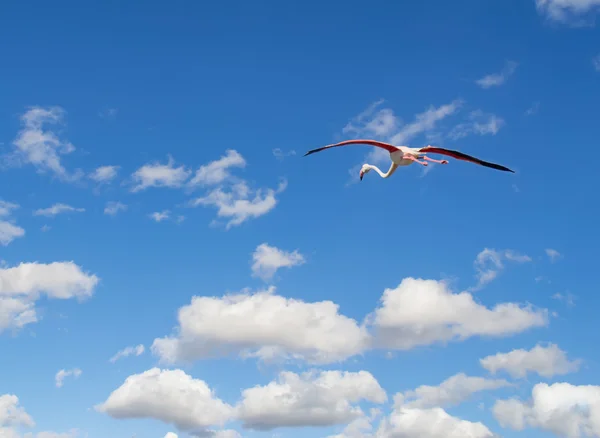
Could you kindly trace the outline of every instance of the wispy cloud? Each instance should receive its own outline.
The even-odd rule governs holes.
[[[102,110],[98,113],[101,118],[109,119],[113,119],[117,116],[118,112],[118,108],[107,108]]]
[[[539,110],[540,104],[541,103],[536,101],[536,102],[533,103],[531,107],[530,107],[525,111],[525,115],[528,116],[530,116],[536,114]]]
[[[561,253],[560,254],[557,250],[550,248],[548,248],[544,250],[546,254],[549,258],[551,262],[554,262],[562,258],[563,257]]]
[[[157,222],[161,222],[170,218],[170,214],[171,214],[170,210],[164,210],[160,212],[154,212],[150,214],[149,215],[150,218]]]
[[[585,16],[588,14],[600,11],[600,0],[535,0],[536,7],[539,13],[554,22],[576,26],[581,26],[593,23],[593,20]]]
[[[279,148],[275,148],[271,151],[277,160],[281,161],[286,158],[285,157],[289,156],[293,156],[297,154],[295,150],[291,150],[287,152],[285,152],[281,149]]]
[[[504,262],[507,261],[518,263],[522,263],[531,262],[532,259],[529,256],[520,254],[512,250],[498,250],[486,248],[478,254],[474,263],[477,274],[478,284],[469,290],[475,291],[480,289],[495,279],[504,268]]]
[[[468,117],[468,121],[457,125],[452,129],[448,135],[451,139],[455,140],[460,139],[472,134],[481,135],[496,135],[499,130],[503,127],[505,123],[503,119],[493,114],[487,114],[480,110],[476,110],[471,112]]]
[[[128,208],[127,207],[126,205],[120,202],[112,201],[108,201],[104,209],[104,214],[112,216],[114,216],[120,211],[124,211]]]
[[[16,239],[25,235],[25,230],[13,223],[15,222],[9,219],[13,211],[21,207],[18,204],[12,203],[6,201],[0,200],[0,245],[6,246]]]
[[[112,357],[108,360],[112,363],[114,363],[121,358],[127,357],[132,355],[139,356],[144,353],[145,349],[144,344],[140,344],[136,346],[129,346],[119,351]]]
[[[41,173],[50,172],[63,181],[76,181],[84,174],[79,169],[72,174],[66,170],[61,161],[61,156],[69,154],[76,150],[73,144],[66,140],[61,140],[58,134],[50,129],[46,129],[47,126],[64,126],[64,110],[58,106],[45,108],[35,106],[29,109],[20,118],[22,127],[13,143],[13,153],[5,156],[5,160],[10,164],[16,165],[31,164]]]
[[[33,214],[35,216],[40,216],[53,217],[59,214],[74,212],[85,212],[85,208],[76,208],[66,204],[61,203],[57,203],[47,208],[35,210]]]
[[[575,303],[576,296],[569,292],[567,292],[563,294],[559,293],[556,293],[551,297],[556,300],[565,302],[569,307],[574,307]]]
[[[192,172],[183,166],[175,167],[174,159],[169,154],[167,164],[162,164],[158,162],[149,163],[136,170],[132,175],[132,179],[134,186],[130,191],[135,193],[151,187],[157,187],[177,188],[182,187]]]
[[[219,159],[211,162],[198,168],[194,176],[188,183],[189,186],[206,185],[213,185],[222,183],[225,180],[231,177],[230,168],[243,168],[246,166],[246,162],[242,155],[234,150],[227,150],[225,155]]]
[[[112,165],[103,166],[99,167],[89,174],[89,178],[99,183],[106,183],[111,181],[116,178],[120,166]]]
[[[64,379],[71,376],[76,379],[79,378],[82,373],[82,371],[78,368],[68,370],[62,369],[57,372],[55,376],[55,384],[57,388],[58,388],[62,387],[64,383]]]
[[[504,84],[509,77],[514,74],[518,65],[515,61],[506,61],[504,68],[500,72],[487,75],[475,81],[477,85],[484,89],[487,89],[492,87],[496,87]]]
[[[597,72],[600,72],[600,54],[597,54],[592,60],[592,64],[594,68]]]
[[[258,245],[252,256],[253,263],[251,268],[253,276],[258,277],[265,281],[271,280],[277,271],[282,268],[288,268],[301,265],[306,262],[304,256],[296,250],[292,251],[286,251],[264,243]]]

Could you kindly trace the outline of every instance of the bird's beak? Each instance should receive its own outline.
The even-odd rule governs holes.
[[[362,180],[364,175],[362,172],[359,177],[362,182]]]

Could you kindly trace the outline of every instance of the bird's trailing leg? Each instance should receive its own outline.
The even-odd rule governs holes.
[[[422,165],[426,167],[428,166],[428,163],[424,161],[420,161],[416,158],[410,155],[405,155],[401,158],[408,160],[409,160]]]
[[[448,164],[448,161],[446,160],[438,160],[430,158],[427,156],[422,156],[423,160],[429,161],[434,163],[443,164]]]

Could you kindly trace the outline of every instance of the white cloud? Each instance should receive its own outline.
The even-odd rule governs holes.
[[[595,70],[599,72],[600,72],[600,54],[599,54],[592,58],[592,64]]]
[[[57,372],[55,376],[55,384],[57,388],[58,388],[62,387],[64,383],[64,379],[68,377],[72,377],[76,379],[80,377],[82,373],[82,371],[78,368],[72,368],[74,369],[65,370],[67,369],[62,369]]]
[[[534,115],[535,114],[539,111],[540,103],[538,102],[534,102],[531,107],[530,107],[525,111],[525,115],[528,116]]]
[[[208,206],[217,207],[217,217],[230,218],[224,228],[229,229],[234,226],[238,226],[247,220],[265,215],[273,209],[277,203],[276,195],[282,192],[286,189],[287,185],[286,181],[281,182],[277,189],[255,190],[251,189],[245,181],[241,181],[232,185],[229,189],[219,187],[211,191],[205,197],[200,197],[190,201],[190,205],[194,207],[199,206]]]
[[[280,268],[299,266],[305,262],[304,256],[296,250],[290,252],[279,249],[266,243],[259,244],[252,255],[253,264],[251,268],[253,275],[267,281],[271,279]]]
[[[539,13],[544,15],[549,19],[556,22],[575,24],[584,24],[585,22],[583,17],[588,13],[598,11],[600,7],[600,0],[535,0],[536,7]]]
[[[421,409],[437,407],[444,407],[457,405],[467,400],[475,393],[488,390],[492,390],[504,387],[511,386],[511,384],[505,380],[468,376],[463,373],[459,373],[447,379],[437,386],[422,385],[414,390],[407,391],[396,395],[395,400],[397,404],[401,404],[408,408],[417,408]]]
[[[449,132],[448,136],[453,140],[457,140],[473,134],[480,135],[496,135],[497,133],[505,124],[503,119],[493,114],[486,114],[479,110],[471,112],[468,117],[468,121],[457,125]]]
[[[27,433],[22,437],[25,438],[75,438],[80,435],[78,429],[72,429],[71,431],[62,433],[48,431],[44,431],[33,434],[34,433]]]
[[[178,438],[178,435],[172,432],[168,432],[164,437],[165,438]]]
[[[102,118],[115,118],[118,113],[118,109],[116,108],[109,108],[99,111],[99,116]]]
[[[409,408],[401,406],[395,409],[389,417],[385,419],[380,426],[376,436],[383,438],[493,438],[496,436],[481,422],[471,422],[449,415],[446,411],[439,407],[427,409]]]
[[[297,154],[295,150],[291,150],[287,152],[285,152],[281,149],[279,148],[275,148],[271,151],[277,160],[282,161],[285,157],[289,156],[293,156]]]
[[[161,222],[162,221],[170,218],[170,211],[168,210],[164,210],[160,212],[154,212],[150,214],[149,215],[150,218],[157,222]]]
[[[157,187],[177,188],[182,187],[192,172],[188,170],[183,166],[175,167],[174,159],[169,155],[167,164],[161,164],[157,162],[146,164],[135,171],[132,175],[132,181],[136,185],[130,190],[135,193],[151,187]]]
[[[386,289],[381,300],[381,306],[369,317],[375,331],[377,346],[406,350],[416,346],[458,340],[462,340],[475,336],[495,337],[512,335],[536,327],[546,326],[548,322],[547,310],[534,308],[509,302],[497,304],[492,308],[488,308],[476,302],[469,292],[452,293],[444,282],[432,280],[415,279],[410,277],[402,280],[399,286],[394,289]]]
[[[127,357],[132,355],[139,356],[144,353],[145,349],[144,344],[140,344],[136,346],[129,346],[119,351],[112,357],[108,360],[112,363],[115,363],[119,358]]]
[[[245,159],[236,151],[231,149],[226,151],[225,155],[219,159],[211,162],[198,168],[194,176],[188,183],[190,186],[205,185],[212,185],[219,184],[232,177],[229,171],[230,168],[243,168],[247,165]]]
[[[105,402],[95,407],[97,411],[105,413],[116,419],[139,418],[152,418],[175,426],[180,430],[185,431],[202,430],[211,426],[225,424],[234,414],[234,409],[215,396],[213,392],[203,380],[193,378],[181,370],[162,370],[158,368],[153,368],[142,373],[129,376],[121,386],[112,392]]]
[[[41,173],[49,172],[64,181],[71,181],[79,179],[82,175],[81,171],[70,174],[61,163],[61,156],[74,152],[75,148],[70,142],[61,140],[57,134],[51,130],[44,130],[45,125],[63,125],[65,111],[57,106],[45,108],[39,107],[32,107],[21,116],[22,127],[13,143],[14,149],[13,154],[7,158],[19,166],[24,163],[33,165]]]
[[[127,208],[127,206],[121,202],[109,201],[106,205],[104,209],[104,214],[114,216],[120,211],[125,211]]]
[[[518,263],[524,263],[531,262],[531,258],[529,256],[520,254],[513,250],[497,250],[488,248],[484,248],[477,256],[474,263],[477,274],[478,283],[475,287],[471,289],[473,291],[478,290],[495,279],[504,268],[504,262],[507,261]]]
[[[13,394],[4,394],[0,396],[0,432],[4,428],[21,427],[19,426],[28,427],[32,427],[36,425],[32,418],[19,403],[19,398]]]
[[[560,301],[564,301],[567,305],[567,306],[571,307],[575,305],[575,302],[576,296],[569,292],[565,293],[567,294],[556,293],[551,297],[554,299]]]
[[[66,204],[60,203],[56,203],[50,207],[42,209],[35,210],[33,214],[35,216],[40,216],[53,217],[59,214],[65,213],[76,212],[85,212],[85,208],[76,208]]]
[[[498,400],[493,407],[493,414],[502,427],[507,427],[517,430],[523,430],[528,427],[540,428],[561,437],[576,438],[583,436],[600,436],[600,386],[586,385],[577,386],[566,383],[557,383],[550,385],[543,383],[537,383],[532,390],[532,399],[528,402],[523,402],[517,399]]]
[[[550,344],[545,346],[538,344],[530,350],[518,349],[513,350],[507,353],[499,353],[480,359],[481,366],[495,375],[499,371],[505,371],[514,378],[525,378],[529,372],[534,372],[543,377],[550,378],[557,375],[562,375],[577,371],[581,364],[581,360],[569,361],[565,352],[559,348],[556,344]]]
[[[330,301],[309,303],[276,295],[274,286],[254,294],[246,293],[216,297],[197,296],[192,298],[191,304],[181,307],[178,312],[179,325],[176,336],[155,339],[151,351],[167,363],[193,360],[232,353],[248,357],[257,357],[264,361],[283,359],[303,360],[313,364],[324,364],[339,361],[360,353],[365,349],[369,339],[366,329],[358,325],[356,321],[338,313],[338,305]]]
[[[549,248],[545,250],[546,255],[548,256],[551,262],[554,262],[562,258],[562,254],[558,252],[558,251],[554,249]]]
[[[43,264],[35,263],[22,263],[14,267],[0,267],[0,333],[9,328],[20,328],[28,324],[37,322],[38,318],[35,307],[35,303],[43,293],[48,299],[70,299],[74,298],[81,299],[91,296],[99,281],[97,276],[84,273],[81,268],[72,262],[55,262],[48,264]]]
[[[423,112],[415,115],[414,121],[407,123],[403,123],[400,118],[395,115],[393,110],[389,108],[376,109],[385,101],[381,99],[353,118],[349,122],[342,130],[342,134],[350,134],[355,137],[374,137],[398,145],[405,145],[412,139],[421,134],[432,135],[437,126],[438,122],[456,113],[463,104],[462,100],[458,99],[438,107],[431,106]],[[367,162],[382,163],[389,161],[389,152],[378,148],[372,148],[366,157]],[[349,171],[354,174],[354,168]]]
[[[476,84],[482,88],[486,89],[504,84],[507,79],[515,72],[518,65],[515,61],[506,61],[505,65],[501,72],[487,75],[477,80]]]
[[[242,400],[237,407],[238,419],[242,421],[245,427],[258,430],[269,430],[280,427],[328,426],[347,423],[365,414],[357,404],[364,400],[374,403],[384,403],[388,397],[377,381],[369,372],[311,371],[299,375],[292,372],[281,372],[277,381],[273,381],[264,386],[256,386],[243,391]]]
[[[99,167],[92,172],[89,176],[89,178],[99,183],[106,183],[116,178],[120,166],[112,165],[103,166]]]
[[[6,201],[0,200],[0,245],[5,246],[9,245],[14,239],[25,236],[25,230],[22,228],[14,224],[10,219],[12,212],[20,207],[18,204],[12,203]]]

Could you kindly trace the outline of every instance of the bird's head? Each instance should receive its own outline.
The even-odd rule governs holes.
[[[370,165],[366,164],[364,164],[361,168],[359,175],[361,182],[365,174],[369,172],[371,169]]]

